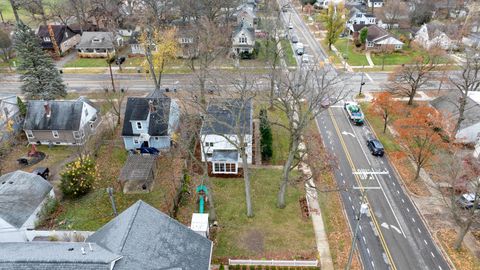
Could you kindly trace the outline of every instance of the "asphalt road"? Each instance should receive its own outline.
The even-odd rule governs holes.
[[[335,172],[335,177],[341,193],[342,202],[352,231],[356,226],[359,215],[361,223],[355,241],[364,269],[451,269],[438,249],[417,210],[408,197],[390,164],[387,157],[375,157],[370,154],[366,145],[366,137],[373,133],[367,124],[361,127],[352,126],[341,104],[333,106],[319,115],[316,120],[318,127],[326,148],[336,156],[339,165]],[[306,52],[316,59],[325,60],[327,56],[295,10],[291,8],[288,12],[282,14],[285,25],[292,24],[300,42],[306,44]],[[366,83],[363,89],[370,90],[369,88],[379,89],[388,78],[388,74],[378,73],[365,76]],[[351,96],[356,93],[361,81],[361,74],[337,72],[338,76],[342,75],[348,78],[345,82],[347,88],[352,89]],[[367,204],[369,208],[368,214],[360,216],[359,211],[362,202]],[[333,70],[332,66],[327,64],[326,69]],[[280,5],[287,4],[283,0],[279,0]],[[435,83],[430,87],[435,90]]]

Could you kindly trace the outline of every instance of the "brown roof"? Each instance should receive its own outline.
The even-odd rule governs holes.
[[[368,27],[368,31],[367,40],[372,41],[385,36],[389,36],[390,34],[385,30],[381,28],[376,25],[372,25]]]

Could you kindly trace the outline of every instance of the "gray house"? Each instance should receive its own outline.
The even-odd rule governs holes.
[[[180,114],[178,105],[174,100],[160,93],[154,92],[145,98],[133,97],[129,97],[126,106],[122,131],[122,135],[126,149],[129,150],[145,147],[153,147],[159,149],[169,149],[172,143],[172,137],[178,127]]]
[[[472,92],[468,95],[466,107],[464,114],[464,118],[457,133],[455,136],[458,141],[475,144],[480,138],[480,92]],[[430,103],[434,108],[441,112],[447,117],[452,118],[452,124],[456,123],[458,116],[458,99],[460,96],[457,91],[451,91],[450,93],[444,96],[437,98]]]
[[[47,269],[51,270],[78,269],[132,270],[153,269],[209,270],[213,245],[211,241],[142,201],[138,201],[86,239],[86,242],[43,242],[1,243],[0,248],[0,269]]]
[[[81,39],[79,43],[76,47],[79,57],[86,58],[97,58],[108,57],[109,54],[115,54],[115,49],[114,42],[119,42],[114,40],[114,34],[110,32],[83,32]]]
[[[28,102],[27,111],[23,128],[30,144],[44,144],[67,145],[82,145],[86,142],[90,135],[94,134],[101,120],[97,110],[89,101],[81,97],[78,100],[72,101],[67,100],[63,101],[45,101],[33,100]]]
[[[25,233],[26,230],[35,228],[35,223],[38,219],[37,214],[40,212],[48,198],[54,198],[54,193],[53,186],[43,178],[35,174],[20,171],[16,171],[0,176],[0,242],[22,242],[27,240]]]
[[[253,28],[249,27],[248,27],[242,23],[233,31],[232,36],[232,53],[237,56],[243,53],[252,53],[254,49],[255,45],[255,32]]]
[[[13,135],[17,133],[21,130],[23,122],[23,117],[21,116],[19,108],[17,104],[17,96],[13,95],[13,96],[0,97],[0,142],[9,138]]]

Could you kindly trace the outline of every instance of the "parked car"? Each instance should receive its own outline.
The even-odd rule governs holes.
[[[457,204],[461,207],[465,209],[470,209],[474,206],[476,195],[477,194],[473,193],[468,193],[461,195],[457,200]],[[477,205],[477,209],[480,209],[480,205]],[[478,197],[477,198],[478,201]]]
[[[45,167],[36,167],[38,168],[34,169],[32,173],[40,176],[46,180],[48,180],[49,174],[49,168]]]
[[[304,64],[308,64],[310,62],[309,57],[307,54],[303,54],[301,60],[302,63]]]
[[[298,43],[299,40],[298,39],[297,35],[293,34],[291,37],[291,40],[293,44]]]
[[[288,28],[289,30],[290,28],[290,30],[294,28],[292,23],[289,23]]]
[[[288,12],[288,7],[284,6],[282,8],[282,12]]]
[[[367,139],[367,145],[372,155],[382,157],[384,154],[384,148],[380,141],[372,137],[371,137]]]
[[[333,98],[325,97],[321,100],[321,104],[320,104],[322,108],[329,108],[332,104],[334,101],[334,99]]]

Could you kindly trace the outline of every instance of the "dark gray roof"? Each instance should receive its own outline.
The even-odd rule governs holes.
[[[50,117],[47,117],[45,107],[46,101],[32,100],[27,103],[27,113],[25,118],[24,129],[27,130],[78,130],[79,128],[82,115],[83,103],[82,101],[48,101],[51,112]]]
[[[113,34],[110,32],[88,32],[84,31],[82,35],[80,43],[75,47],[78,49],[86,49],[90,48],[107,49],[113,49]],[[95,41],[92,40],[97,39],[98,41],[93,42]]]
[[[129,121],[145,121],[150,114],[149,125],[148,134],[152,136],[168,136],[168,128],[170,112],[171,99],[165,96],[161,97],[148,98],[129,97],[127,101],[125,112],[122,132],[122,136],[133,136],[139,134],[133,132],[131,122]],[[149,101],[152,101],[156,112],[149,114]]]
[[[155,166],[156,156],[152,155],[129,155],[126,161],[124,166],[121,171],[119,179],[121,182],[130,181],[140,181],[148,179],[152,170],[154,170]]]
[[[86,242],[94,242],[116,254],[120,254],[124,257],[115,264],[114,270],[161,269],[204,270],[209,270],[212,246],[212,242],[205,237],[201,236],[182,224],[142,201],[138,201],[88,238]]]
[[[354,24],[352,25],[353,29],[354,32],[358,32],[364,28],[369,26],[365,24]]]
[[[62,42],[63,42],[73,37],[77,34],[68,26],[64,25],[51,25],[52,30],[54,34],[54,37],[59,47]],[[47,37],[50,38],[50,34],[48,28],[48,26],[44,25],[40,25],[37,34],[38,37],[42,39],[41,44],[42,48],[47,49],[52,49],[54,44],[50,41],[46,42],[43,38]]]
[[[252,134],[252,104],[251,100],[244,102],[238,99],[225,99],[227,100],[217,101],[208,105],[206,116],[202,125],[201,134],[236,134],[237,127],[246,134]]]
[[[0,243],[0,269],[13,269],[17,270],[24,269],[40,269],[57,270],[64,269],[68,270],[87,269],[110,269],[111,263],[121,258],[121,256],[115,254],[93,243],[92,244],[76,242],[20,242],[16,243]],[[81,249],[83,247],[86,254],[83,255]],[[93,251],[89,250],[91,246]]]
[[[16,171],[0,176],[0,218],[17,228],[21,228],[22,226],[35,211],[52,189],[52,185],[41,177],[34,174],[21,171]]]
[[[456,91],[450,91],[447,95],[439,97],[429,103],[436,109],[451,116],[456,120],[458,117],[458,99],[461,95]],[[480,122],[480,105],[468,97],[466,107],[464,114],[464,119],[460,125],[460,129],[463,129],[472,125],[476,124]]]

